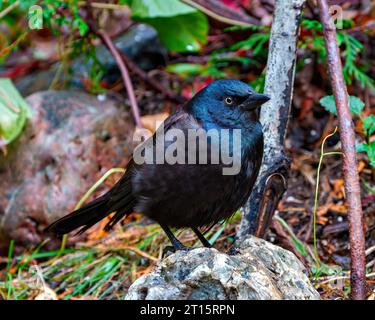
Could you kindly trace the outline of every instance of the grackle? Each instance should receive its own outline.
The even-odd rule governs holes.
[[[263,154],[263,135],[259,117],[259,107],[270,99],[267,95],[257,93],[248,85],[238,80],[229,79],[215,81],[197,93],[192,99],[166,119],[153,136],[136,148],[123,176],[108,192],[77,210],[51,224],[46,230],[61,235],[80,228],[79,234],[113,213],[104,229],[108,231],[123,218],[133,212],[139,212],[159,223],[172,243],[175,250],[190,250],[173,235],[170,228],[191,228],[205,247],[210,245],[201,232],[200,228],[209,227],[232,216],[245,203],[251,192],[260,168]],[[238,169],[225,174],[224,169],[230,169],[236,155],[240,161]],[[206,143],[197,136],[190,138],[189,133],[194,131],[202,133]],[[181,139],[177,133],[172,139],[165,137],[178,130],[185,136]],[[223,156],[224,145],[228,150],[226,159],[232,159],[232,164],[225,160]],[[165,161],[157,161],[160,155],[165,156]],[[239,133],[240,139],[235,140],[235,132]],[[202,153],[206,153],[202,161],[200,157]],[[145,154],[151,155],[147,160]],[[208,134],[215,131],[219,134]],[[173,160],[168,160],[167,155]],[[218,158],[214,152],[218,152]],[[173,152],[167,149],[172,148]]]

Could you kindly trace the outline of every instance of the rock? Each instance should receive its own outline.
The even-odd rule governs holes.
[[[120,52],[125,54],[140,68],[146,71],[151,70],[159,66],[166,64],[167,56],[167,51],[160,43],[156,30],[149,25],[139,24],[132,27],[123,35],[115,39],[114,43]],[[120,71],[112,55],[104,45],[99,45],[96,50],[97,57],[100,62],[105,68],[105,73],[104,80],[110,83],[114,83],[120,79],[121,75]],[[80,57],[73,64],[73,81],[77,87],[79,86],[82,79],[82,74],[88,76],[89,72],[89,67],[84,58]]]
[[[99,101],[97,97],[76,91],[49,91],[37,93],[27,98],[33,114],[20,138],[9,148],[7,157],[0,153],[0,245],[4,251],[9,243],[9,239],[15,239],[19,245],[39,245],[45,236],[43,229],[51,222],[69,213],[88,189],[110,168],[125,166],[132,152],[134,126],[131,114],[113,98]]]
[[[56,293],[50,288],[48,286],[44,285],[40,290],[36,297],[35,296],[34,300],[58,300]]]
[[[161,65],[165,65],[167,58],[167,51],[160,43],[156,30],[150,26],[143,24],[138,24],[133,26],[124,34],[115,39],[114,42],[120,52],[125,54],[140,68],[146,71],[152,70]],[[23,96],[26,96],[39,91],[48,90],[56,74],[60,68],[61,63],[57,62],[48,70],[39,70],[23,77],[14,82],[17,88]],[[121,78],[121,75],[117,65],[112,55],[104,45],[99,45],[96,49],[96,54],[98,59],[103,66],[105,71],[103,79],[108,83],[113,84]],[[87,79],[89,74],[90,66],[87,62],[85,57],[79,56],[68,66],[72,71],[69,88],[80,89],[84,87],[82,80]],[[64,81],[68,80],[64,78]]]
[[[152,272],[136,280],[129,289],[125,299],[134,300],[176,299],[183,300],[191,299],[196,300],[230,300],[299,299],[320,299],[319,295],[310,282],[305,273],[305,269],[301,262],[290,252],[263,240],[250,236],[241,243],[235,255],[224,254],[212,248],[200,248],[187,252],[180,251],[163,259]]]

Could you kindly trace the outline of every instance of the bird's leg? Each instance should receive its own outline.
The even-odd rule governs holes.
[[[210,242],[209,242],[199,230],[198,228],[194,227],[192,229],[195,234],[196,234],[198,238],[205,247],[211,248],[212,246]]]
[[[162,228],[168,237],[171,242],[173,246],[174,251],[182,250],[183,251],[188,251],[192,249],[192,248],[185,246],[174,236],[172,232],[167,226],[163,225],[161,225]],[[165,251],[171,251],[172,248],[170,247],[166,247]]]

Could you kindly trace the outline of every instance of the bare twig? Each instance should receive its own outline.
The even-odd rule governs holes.
[[[27,31],[22,34],[11,44],[5,48],[0,51],[0,58],[10,53],[13,48],[17,46],[20,42],[24,40],[29,33],[29,31]]]
[[[244,12],[236,10],[232,10],[225,5],[219,1],[215,0],[183,0],[181,1],[191,6],[196,8],[212,18],[218,21],[228,24],[233,25],[246,26],[259,25],[260,23],[256,18],[251,17]]]
[[[102,29],[97,30],[93,16],[92,9],[92,0],[87,0],[86,4],[87,12],[87,23],[91,31],[97,35],[103,42],[109,50],[113,56],[120,70],[123,80],[130,102],[131,108],[136,125],[139,128],[143,128],[140,117],[140,114],[131,79],[129,73],[125,64],[118,49],[117,49],[109,35]]]
[[[289,169],[289,162],[284,150],[284,144],[292,98],[295,70],[297,41],[304,0],[276,0],[271,33],[266,77],[265,92],[271,96],[271,100],[262,106],[260,119],[262,124],[265,137],[265,146],[263,164],[258,178],[252,193],[244,209],[244,217],[237,235],[240,239],[245,237],[250,233],[260,237],[264,237],[271,221],[274,212],[282,195],[286,189],[286,180]]]
[[[128,56],[124,54],[121,55],[125,63],[131,72],[135,74],[141,79],[150,85],[151,87],[165,95],[166,98],[179,104],[185,103],[187,99],[180,95],[174,93],[168,90],[162,85],[158,82],[150,77],[146,72],[141,69],[131,60],[130,60]]]
[[[319,192],[320,172],[324,157],[328,155],[340,155],[343,153],[339,152],[324,152],[324,150],[325,142],[331,137],[336,134],[337,128],[338,127],[336,127],[333,132],[327,135],[323,140],[321,147],[321,153],[319,161],[317,170],[317,174],[315,186],[314,204],[313,213],[313,236],[314,250],[316,266],[316,272],[318,272],[319,264],[320,263],[319,258],[317,243],[317,231],[316,233],[317,218],[318,198]]]
[[[341,144],[343,153],[343,172],[345,183],[346,200],[348,208],[349,234],[350,244],[351,266],[351,293],[352,299],[365,299],[366,293],[365,254],[365,240],[359,180],[356,157],[355,138],[354,130],[349,108],[348,95],[345,83],[343,77],[342,67],[339,48],[337,43],[335,27],[330,16],[328,4],[326,0],[318,0],[319,11],[323,29],[327,52],[329,73],[336,105],[339,123]]]
[[[10,5],[2,11],[0,13],[0,19],[1,19],[14,9],[20,4],[20,1],[18,0],[14,2],[14,3]]]
[[[114,10],[123,9],[128,7],[128,5],[124,4],[125,5],[117,4],[106,3],[96,2],[91,2],[91,6],[94,8],[103,9]],[[79,1],[78,4],[80,6],[86,6],[87,2],[88,1]]]
[[[319,284],[323,284],[339,280],[343,280],[351,278],[348,276],[326,276],[328,277],[324,277],[318,278],[318,280]],[[375,272],[374,272],[366,275],[366,279],[367,278],[375,277]]]
[[[369,248],[365,251],[365,255],[368,256],[374,252],[375,252],[375,245]]]
[[[121,72],[122,76],[130,102],[131,107],[135,121],[137,127],[141,128],[143,127],[141,122],[139,110],[133,87],[132,82],[130,78],[129,73],[121,56],[118,50],[109,36],[104,30],[97,30],[97,34],[103,41],[110,51],[114,57],[117,64]]]

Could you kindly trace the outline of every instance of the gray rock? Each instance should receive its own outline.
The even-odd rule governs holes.
[[[200,248],[187,252],[180,251],[163,259],[152,272],[136,280],[129,289],[125,299],[134,300],[161,300],[174,299],[183,300],[187,299],[202,300],[259,300],[272,299],[313,300],[321,298],[305,274],[305,269],[301,262],[290,252],[261,239],[250,236],[239,245],[237,253],[233,255],[221,253],[215,249]]]
[[[116,100],[107,98],[105,100],[77,91],[47,91],[34,94],[26,99],[32,110],[32,116],[18,141],[9,146],[7,155],[0,154],[0,250],[5,251],[10,239],[16,239],[19,246],[38,245],[47,235],[43,230],[49,223],[69,213],[83,195],[105,172],[113,167],[124,167],[132,153],[134,125],[131,113]],[[103,193],[104,185],[98,190]]]

